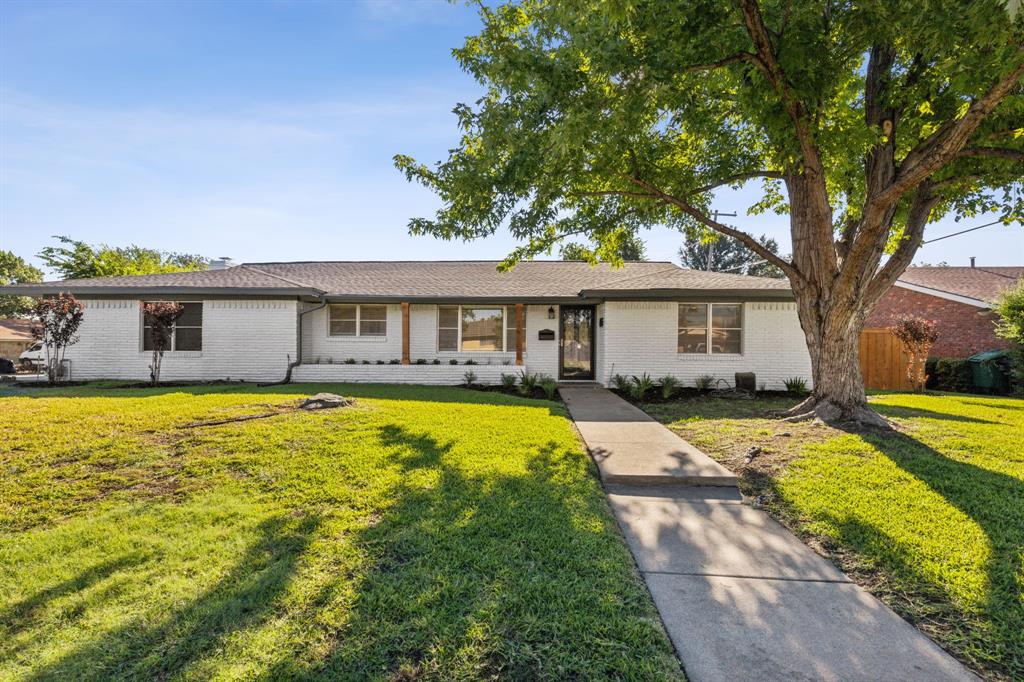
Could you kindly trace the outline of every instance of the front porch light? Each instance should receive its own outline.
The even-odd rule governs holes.
[[[553,307],[554,306],[549,306],[547,313],[548,317],[548,319],[552,319],[551,320],[555,319],[555,311]]]

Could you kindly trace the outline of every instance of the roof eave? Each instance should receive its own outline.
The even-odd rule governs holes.
[[[25,284],[0,287],[0,295],[42,296],[69,293],[82,297],[95,296],[184,296],[191,295],[266,296],[321,296],[323,292],[312,288],[284,287],[211,287],[165,286],[63,286],[59,283],[31,285]]]
[[[585,290],[581,292],[581,296],[591,298],[611,300],[679,300],[683,299],[706,300],[716,299],[723,300],[747,300],[789,302],[795,300],[792,290],[763,290],[742,288],[738,289],[697,289],[667,288],[665,289],[636,289],[618,290],[614,289],[598,290]]]
[[[984,300],[966,296],[943,290],[898,280],[893,284],[902,288],[948,300],[966,304],[975,307],[988,309],[992,307],[991,303]]]

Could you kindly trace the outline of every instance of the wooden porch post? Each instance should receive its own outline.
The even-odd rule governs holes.
[[[522,303],[515,304],[516,328],[516,356],[515,365],[523,365],[523,354],[525,327],[525,322],[524,307]]]
[[[401,363],[404,365],[410,365],[410,302],[401,302],[402,318],[402,354]]]

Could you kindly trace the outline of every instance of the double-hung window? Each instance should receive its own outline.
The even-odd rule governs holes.
[[[517,333],[514,306],[491,306],[481,305],[479,306],[438,306],[437,345],[439,351],[471,351],[508,352],[514,351],[516,347]]]
[[[677,349],[678,353],[699,354],[740,354],[742,350],[742,330],[743,326],[742,303],[680,303],[678,309],[678,336]]]
[[[387,335],[387,305],[331,304],[329,308],[329,327],[328,332],[330,336],[371,337],[382,337]]]
[[[170,351],[202,351],[202,328],[203,306],[202,302],[183,302],[181,314],[175,322],[170,332],[169,343],[165,344],[166,349]],[[144,315],[142,347],[144,351],[152,351],[152,329],[149,317]]]

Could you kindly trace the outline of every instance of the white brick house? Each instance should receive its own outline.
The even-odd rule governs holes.
[[[754,372],[758,384],[780,389],[785,378],[799,376],[810,382],[810,362],[787,281],[687,270],[662,262],[630,262],[620,268],[576,262],[540,261],[521,263],[505,274],[498,271],[496,262],[315,262],[247,264],[198,272],[72,280],[0,288],[0,292],[39,296],[70,291],[85,305],[79,342],[67,350],[72,381],[104,378],[146,380],[151,356],[141,301],[176,300],[186,307],[172,335],[172,348],[165,353],[161,378],[167,381],[210,380],[281,381],[291,365],[292,380],[400,383],[460,383],[468,369],[483,383],[498,383],[501,374],[525,370],[567,380],[592,380],[607,384],[614,374],[674,375],[688,385],[699,375],[711,375],[732,385],[736,372]]]

